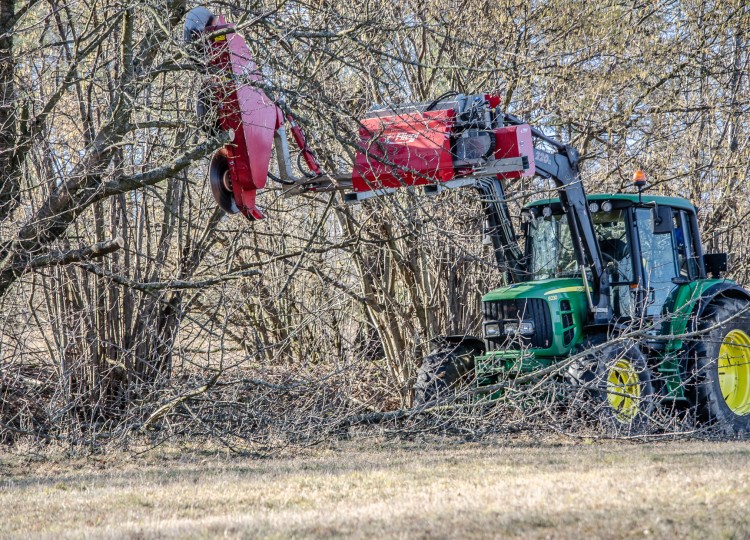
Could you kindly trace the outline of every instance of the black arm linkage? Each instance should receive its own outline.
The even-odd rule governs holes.
[[[523,256],[516,237],[506,200],[503,183],[495,176],[491,176],[476,180],[476,187],[482,195],[482,201],[487,219],[488,229],[487,233],[491,239],[496,260],[499,267],[505,269],[510,275],[510,281],[516,283],[524,280],[525,270]]]
[[[609,277],[606,272],[594,227],[579,169],[579,155],[576,149],[551,138],[532,126],[531,130],[533,137],[546,143],[556,149],[556,153],[547,152],[538,148],[533,149],[537,176],[553,180],[559,192],[561,201],[566,212],[577,257],[583,269],[590,268],[593,280],[593,294],[590,307],[593,312],[594,324],[606,324],[612,317]],[[504,117],[506,124],[516,125],[526,123],[507,113]]]

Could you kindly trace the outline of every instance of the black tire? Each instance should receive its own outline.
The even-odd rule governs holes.
[[[698,335],[691,349],[689,371],[689,394],[694,402],[699,421],[717,428],[727,436],[747,436],[750,432],[750,348],[750,302],[741,299],[719,298],[707,307],[697,325]]]
[[[414,405],[420,405],[455,394],[460,387],[470,383],[474,377],[475,355],[482,353],[466,343],[440,343],[424,360],[418,372],[414,388]]]
[[[656,402],[652,375],[645,357],[635,342],[631,340],[616,341],[610,345],[605,345],[607,337],[599,336],[586,342],[582,348],[582,352],[595,347],[601,347],[583,356],[581,360],[574,362],[569,371],[569,377],[574,387],[580,390],[576,395],[578,399],[582,398],[586,414],[592,414],[606,432],[616,435],[631,435],[643,433],[648,430]]]

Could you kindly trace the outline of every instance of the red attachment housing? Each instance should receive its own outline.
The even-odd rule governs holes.
[[[352,187],[356,193],[391,188],[447,182],[454,179],[486,175],[498,161],[513,158],[525,157],[528,162],[527,168],[498,173],[498,178],[509,179],[533,176],[535,172],[533,145],[531,128],[525,124],[496,128],[492,130],[478,130],[476,135],[485,137],[487,154],[472,162],[462,161],[452,148],[452,138],[456,137],[456,111],[449,108],[440,110],[376,117],[363,120],[360,130],[360,151],[356,154],[354,169],[352,173]],[[494,140],[494,152],[491,145]]]
[[[234,25],[226,23],[223,16],[216,16],[216,25],[205,28],[208,33],[223,29],[230,29],[229,33],[211,39],[210,64],[221,72],[221,81],[212,86],[213,102],[219,105],[219,121],[222,130],[234,130],[234,141],[225,146],[223,152],[227,159],[232,189],[237,207],[246,217],[252,220],[265,218],[256,205],[256,191],[264,187],[267,179],[275,132],[283,123],[284,117],[281,111],[265,94],[260,88],[252,86],[252,82],[261,82],[262,78],[251,56],[245,40],[233,31]]]
[[[382,188],[395,188],[407,185],[421,185],[450,180],[455,177],[450,137],[452,130],[455,111],[452,108],[421,113],[405,114],[364,119],[360,131],[360,146],[362,150],[356,155],[352,179],[353,191],[369,191]]]
[[[495,138],[495,151],[494,155],[495,159],[514,158],[512,157],[527,156],[529,159],[529,166],[526,170],[502,173],[498,174],[498,178],[505,179],[514,179],[524,177],[532,177],[535,173],[535,168],[533,146],[533,141],[531,127],[527,124],[522,124],[518,125],[508,126],[494,130]]]

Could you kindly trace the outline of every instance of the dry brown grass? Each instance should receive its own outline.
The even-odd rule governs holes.
[[[750,533],[750,444],[742,442],[720,443],[689,442],[636,445],[620,443],[567,444],[543,443],[446,444],[380,443],[370,441],[281,459],[230,458],[219,453],[160,451],[139,459],[122,455],[96,459],[33,462],[15,455],[0,456],[0,536],[62,538],[97,537],[111,538],[298,537],[412,537],[634,538],[747,538]]]

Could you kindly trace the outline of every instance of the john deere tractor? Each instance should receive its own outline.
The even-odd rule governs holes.
[[[499,265],[508,269],[508,285],[489,291],[483,298],[484,336],[449,336],[436,340],[437,347],[423,363],[415,387],[416,403],[429,402],[469,379],[495,396],[502,394],[502,382],[525,374],[552,373],[562,381],[579,388],[598,405],[609,425],[635,431],[647,425],[655,406],[662,402],[678,408],[694,407],[700,420],[736,434],[750,431],[750,292],[720,275],[727,270],[727,254],[703,254],[695,207],[685,199],[644,194],[645,178],[639,170],[635,176],[636,193],[586,195],[579,176],[577,152],[533,129],[533,136],[553,151],[534,149],[537,175],[554,180],[560,198],[539,200],[524,206],[521,216],[523,245],[519,245],[505,205],[502,182],[496,181],[497,196],[484,198],[487,219]],[[506,114],[506,123],[518,122]]]

